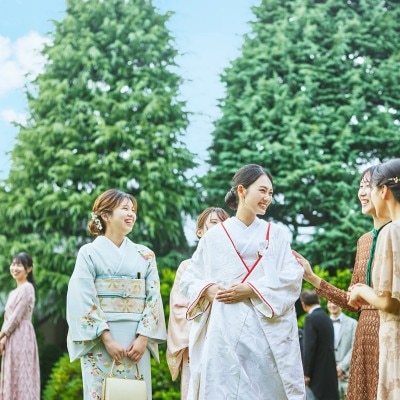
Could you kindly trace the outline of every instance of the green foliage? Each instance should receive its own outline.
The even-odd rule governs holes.
[[[86,227],[93,202],[100,193],[109,188],[116,188],[134,194],[138,201],[138,219],[132,235],[137,242],[149,245],[159,256],[167,254],[173,248],[184,251],[187,247],[183,226],[186,217],[196,211],[198,186],[191,172],[195,166],[194,157],[184,146],[182,139],[188,120],[185,103],[179,100],[181,79],[174,73],[176,52],[172,38],[166,27],[169,15],[158,15],[150,0],[126,1],[68,0],[65,18],[55,24],[52,44],[43,49],[48,62],[43,73],[38,76],[28,97],[29,118],[26,126],[20,126],[15,147],[12,152],[12,163],[9,176],[0,186],[0,224],[7,228],[7,238],[0,234],[0,263],[5,263],[12,253],[23,250],[33,254],[39,297],[38,306],[44,319],[50,316],[55,319],[64,317],[67,283],[73,269],[78,248],[90,240]],[[2,288],[8,288],[9,280],[0,276]]]
[[[249,163],[258,163],[269,169],[274,178],[275,200],[268,213],[268,217],[287,225],[293,233],[294,247],[313,263],[325,268],[351,267],[354,259],[356,238],[372,227],[368,218],[361,218],[357,193],[360,171],[367,165],[400,154],[400,125],[399,121],[400,79],[398,68],[400,53],[399,33],[400,2],[379,0],[344,2],[334,0],[321,1],[307,0],[280,1],[276,0],[263,0],[254,9],[255,19],[243,45],[241,54],[224,72],[222,80],[226,87],[226,95],[219,104],[223,115],[216,123],[209,155],[211,168],[204,180],[208,203],[223,206],[223,199],[230,187],[229,180],[238,168]]]
[[[64,354],[55,365],[53,369],[42,396],[42,400],[64,400],[81,399],[83,396],[83,391],[81,371],[80,360],[70,363],[68,355]]]
[[[328,271],[323,269],[318,265],[313,267],[313,271],[322,279],[326,281],[336,287],[343,290],[347,291],[350,285],[352,276],[352,271],[349,269],[337,269],[334,271],[334,275],[330,275]],[[298,326],[303,329],[305,316],[304,311],[300,311],[298,319]],[[313,285],[303,280],[303,286],[302,290],[315,289]],[[355,319],[358,319],[358,314],[344,310],[342,312]],[[321,306],[325,309],[327,309],[327,300],[321,296]],[[299,308],[302,306],[299,306],[298,310],[299,312]]]

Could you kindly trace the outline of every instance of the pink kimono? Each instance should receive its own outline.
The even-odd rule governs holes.
[[[190,260],[184,260],[178,268],[173,286],[170,295],[170,313],[168,326],[167,347],[166,357],[173,381],[175,381],[181,371],[181,400],[186,400],[187,396],[190,377],[189,362],[189,342],[190,322],[186,318],[186,312],[190,301],[180,292],[179,288],[180,280],[182,275],[189,265]]]

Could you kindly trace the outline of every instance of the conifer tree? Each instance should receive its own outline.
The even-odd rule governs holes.
[[[193,214],[196,201],[196,184],[191,171],[195,166],[193,155],[185,147],[182,138],[188,123],[185,103],[179,100],[181,78],[174,72],[177,53],[171,35],[165,26],[170,14],[162,15],[153,6],[151,0],[67,0],[66,16],[61,22],[55,22],[52,44],[43,49],[48,61],[44,71],[34,82],[33,89],[28,94],[28,124],[20,127],[15,147],[12,152],[12,164],[9,176],[3,184],[0,196],[0,224],[5,228],[0,239],[0,253],[6,263],[10,254],[23,249],[31,252],[39,267],[38,274],[39,297],[48,303],[49,296],[54,299],[46,308],[46,315],[60,316],[64,313],[67,282],[72,272],[78,248],[89,240],[87,224],[93,202],[100,193],[110,188],[116,188],[134,194],[138,201],[138,218],[131,237],[134,241],[149,245],[158,256],[167,254],[170,250],[187,248],[183,227],[185,215]]]
[[[205,179],[208,204],[222,204],[234,171],[244,164],[257,163],[270,170],[274,178],[275,201],[266,216],[285,224],[292,230],[295,248],[323,267],[352,267],[357,236],[372,228],[371,219],[361,215],[357,194],[360,172],[367,166],[400,154],[400,75],[398,71],[400,56],[400,4],[395,1],[367,0],[348,1],[334,0],[262,0],[259,6],[253,8],[255,16],[250,32],[245,39],[240,56],[225,70],[222,80],[226,87],[226,96],[221,101],[222,116],[216,123],[209,155],[211,168]]]

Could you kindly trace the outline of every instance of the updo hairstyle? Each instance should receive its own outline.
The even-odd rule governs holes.
[[[384,185],[386,185],[392,193],[396,201],[400,202],[400,158],[395,158],[397,159],[392,159],[377,166],[373,171],[371,180],[374,187],[381,187]]]
[[[238,206],[239,197],[237,191],[238,186],[241,185],[246,189],[258,179],[261,175],[267,175],[272,184],[273,182],[271,174],[259,165],[255,164],[248,164],[238,170],[235,174],[232,179],[232,184],[230,189],[225,196],[225,202],[230,209],[237,210]]]
[[[106,231],[106,221],[102,218],[106,214],[111,215],[114,209],[115,209],[120,205],[122,201],[126,199],[130,200],[133,204],[134,208],[137,214],[137,202],[135,198],[131,195],[121,191],[114,189],[109,189],[100,195],[95,201],[92,210],[91,218],[88,224],[88,229],[90,233],[93,237],[104,235]]]

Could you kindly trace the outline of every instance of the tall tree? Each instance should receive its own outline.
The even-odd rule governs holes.
[[[116,188],[134,194],[138,201],[138,219],[132,235],[135,241],[150,245],[158,255],[165,255],[172,249],[187,248],[183,227],[185,215],[193,213],[197,190],[191,170],[195,167],[192,154],[185,148],[182,138],[188,123],[185,103],[179,100],[180,77],[174,71],[177,52],[172,38],[165,25],[170,15],[159,14],[150,0],[67,0],[66,16],[61,22],[55,22],[54,43],[43,50],[48,59],[45,71],[34,81],[34,90],[28,94],[29,120],[26,126],[21,126],[12,155],[12,166],[8,179],[3,183],[0,195],[0,225],[6,227],[4,236],[0,238],[0,253],[3,258],[16,250],[26,249],[30,251],[39,266],[39,289],[43,299],[53,295],[54,301],[46,307],[46,313],[63,314],[67,281],[72,271],[77,249],[89,239],[86,227],[93,202],[100,193],[109,188]]]
[[[205,180],[209,204],[220,204],[229,186],[229,179],[237,168],[248,163],[259,163],[271,171],[275,179],[275,202],[268,213],[273,219],[288,225],[293,234],[294,245],[314,262],[326,267],[348,267],[352,265],[356,239],[362,233],[371,228],[371,221],[361,217],[357,194],[360,172],[365,166],[400,154],[400,76],[398,72],[400,57],[400,4],[395,1],[369,0],[346,1],[336,0],[262,0],[259,6],[253,8],[255,17],[250,32],[245,38],[241,55],[225,70],[222,79],[226,87],[226,96],[221,101],[222,116],[216,123],[209,155],[211,168]]]

